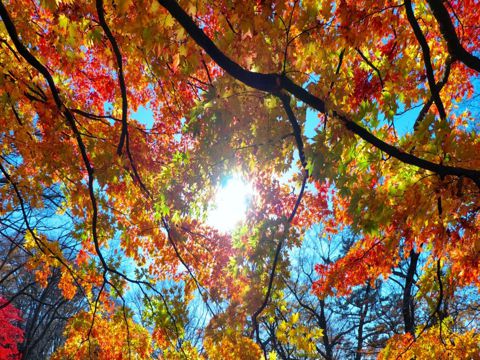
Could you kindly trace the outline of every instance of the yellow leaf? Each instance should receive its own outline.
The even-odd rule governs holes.
[[[66,29],[68,24],[69,19],[63,14],[61,14],[58,19],[59,27],[63,29]]]
[[[124,13],[128,10],[130,6],[133,2],[132,0],[119,0],[118,4],[118,8],[120,13]]]
[[[188,55],[187,54],[187,49],[185,45],[181,45],[183,46],[180,46],[178,51],[179,53],[179,55],[184,56]]]
[[[296,324],[298,322],[299,318],[299,313],[294,313],[292,316],[291,322],[293,323],[291,324]]]
[[[167,14],[164,21],[164,26],[167,28],[172,28],[175,22],[174,18],[169,14]]]
[[[37,231],[33,230],[33,235],[31,232],[27,232],[25,235],[24,239],[25,239],[24,245],[26,249],[30,249],[34,248],[36,244],[35,241],[34,236],[36,236],[36,232]]]
[[[156,1],[152,1],[152,3],[150,7],[150,12],[155,13],[157,12],[160,7],[159,3]]]

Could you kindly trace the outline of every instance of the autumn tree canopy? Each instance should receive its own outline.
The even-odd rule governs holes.
[[[68,1],[58,0],[0,0],[0,255],[0,327],[8,326],[8,336],[0,335],[0,349],[8,358],[99,359],[358,359],[465,358],[480,359],[480,159],[479,114],[480,32],[477,0],[362,1],[158,0]],[[206,221],[217,190],[229,175],[239,177],[254,187],[245,221],[232,231],[221,231]]]

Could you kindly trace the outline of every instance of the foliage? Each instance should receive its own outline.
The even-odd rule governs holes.
[[[409,359],[419,357],[426,359],[451,358],[456,359],[466,358],[471,359],[478,359],[480,356],[479,339],[478,335],[473,330],[463,333],[458,333],[452,332],[450,328],[451,322],[447,320],[445,324],[437,325],[429,329],[416,341],[409,334],[405,335],[394,336],[388,343],[387,347],[380,354],[379,359],[389,359],[393,358],[402,359]]]
[[[442,350],[453,358],[478,353],[478,311],[480,279],[480,137],[474,103],[478,95],[479,52],[478,1],[392,0],[256,1],[117,0],[109,2],[0,0],[0,199],[1,239],[0,291],[18,307],[27,309],[22,354],[29,357],[38,328],[60,327],[63,339],[47,342],[55,351],[54,358],[285,358],[439,357]],[[212,228],[207,220],[214,194],[226,177],[235,174],[251,183],[255,191],[244,224],[229,234]],[[306,250],[312,237],[315,251]]]
[[[69,323],[66,330],[66,343],[51,359],[68,359],[74,354],[75,358],[114,359],[125,359],[129,358],[142,359],[149,359],[151,352],[150,336],[147,331],[140,326],[132,322],[131,319],[123,319],[123,314],[119,312],[103,315],[97,313],[93,320],[92,314],[83,312],[76,315]],[[123,339],[121,333],[125,336]]]
[[[21,343],[23,339],[23,332],[19,326],[18,326],[22,319],[18,310],[12,304],[8,304],[4,298],[0,298],[0,327],[2,331],[0,335],[0,358],[2,359],[9,360],[20,359],[20,354],[18,350],[18,343]]]

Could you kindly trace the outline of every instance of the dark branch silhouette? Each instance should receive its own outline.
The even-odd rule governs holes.
[[[105,16],[103,6],[103,0],[96,0],[96,6],[99,20],[100,24],[106,35],[108,39],[111,44],[116,59],[118,70],[118,79],[121,92],[122,100],[122,128],[119,143],[117,149],[117,155],[121,156],[124,145],[126,138],[128,142],[128,124],[127,120],[128,110],[128,103],[126,87],[123,69],[123,65],[122,56],[118,44],[109,27],[105,20]]]
[[[411,0],[405,0],[405,6],[407,18],[412,28],[416,38],[422,50],[423,59],[428,82],[433,101],[435,102],[441,118],[444,119],[446,118],[446,114],[444,106],[440,97],[439,90],[435,81],[433,67],[431,62],[431,58],[430,49],[426,39],[415,17],[413,9]]]
[[[454,27],[449,14],[442,1],[440,0],[427,0],[428,3],[440,27],[440,30],[447,43],[449,54],[455,59],[457,59],[473,70],[480,72],[480,58],[477,57],[468,52],[461,44]],[[471,9],[471,11],[475,11],[475,9]]]

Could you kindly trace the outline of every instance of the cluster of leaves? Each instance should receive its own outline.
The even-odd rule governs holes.
[[[73,353],[76,358],[92,359],[123,359],[130,358],[134,355],[138,359],[149,359],[151,352],[151,339],[149,333],[141,326],[132,322],[131,319],[124,319],[124,314],[121,312],[116,312],[112,314],[94,314],[94,315],[82,312],[74,317],[67,326],[66,333],[67,341],[59,351],[55,353],[52,359],[63,359],[71,357]],[[127,334],[126,338],[121,338],[118,334]]]
[[[478,292],[480,280],[480,141],[477,116],[470,100],[476,97],[480,69],[478,16],[471,10],[480,7],[478,0],[452,1],[254,0],[189,1],[185,0],[8,1],[0,0],[0,241],[3,256],[0,275],[1,294],[24,311],[26,336],[20,349],[24,357],[83,358],[250,358],[435,357],[442,351],[452,357],[478,353]],[[231,234],[220,233],[206,222],[209,205],[224,176],[237,172],[256,190],[244,225]],[[312,228],[319,229],[312,241],[323,250],[296,253],[312,235]],[[388,295],[398,295],[398,301],[389,303]],[[41,343],[48,352],[37,351]]]
[[[13,305],[8,303],[4,298],[0,298],[0,325],[2,332],[0,335],[0,358],[2,359],[11,360],[20,359],[20,354],[18,350],[18,344],[23,341],[23,331],[19,326],[22,320],[20,312]]]

